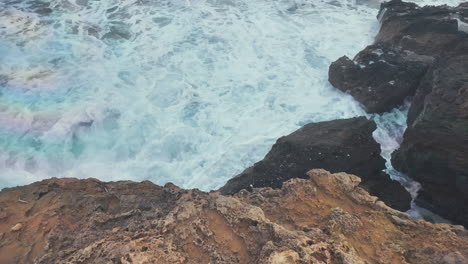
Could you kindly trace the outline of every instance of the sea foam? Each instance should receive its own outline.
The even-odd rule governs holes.
[[[0,3],[0,127],[0,187],[20,185],[51,177],[94,177],[103,180],[150,180],[159,184],[171,182],[184,187],[206,190],[218,188],[228,179],[262,158],[278,137],[288,134],[306,123],[365,115],[360,105],[349,96],[331,87],[327,80],[328,65],[342,55],[353,56],[371,42],[379,27],[376,17],[378,1],[326,0],[305,1],[189,0],[158,1],[140,0],[112,0],[90,1],[85,0],[15,1],[6,0]],[[381,134],[380,141],[393,143],[392,135]],[[456,1],[420,1],[419,3],[456,3]],[[395,121],[400,124],[406,117],[397,113]]]

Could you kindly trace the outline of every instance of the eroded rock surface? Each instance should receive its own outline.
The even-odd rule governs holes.
[[[385,169],[385,161],[380,155],[380,145],[372,138],[372,133],[376,128],[375,123],[363,117],[344,119],[307,124],[291,134],[278,139],[264,159],[255,164],[227,182],[220,190],[224,194],[233,194],[243,189],[250,189],[254,187],[267,187],[280,188],[283,182],[291,178],[304,177],[306,172],[311,168],[322,168],[334,172],[345,172],[359,175],[363,180],[362,186],[372,194],[380,197],[388,204],[397,209],[405,211],[409,209],[411,197],[399,183],[390,179],[382,170]]]
[[[345,173],[331,174],[323,170],[308,171],[308,179],[293,179],[285,182],[281,189],[263,188],[226,197],[217,192],[207,193],[195,190],[184,190],[170,184],[161,187],[148,182],[137,183],[131,182],[104,183],[94,179],[51,179],[25,186],[3,190],[0,194],[0,263],[134,263],[360,263],[466,263],[468,259],[468,233],[462,227],[443,224],[433,224],[420,220],[414,221],[406,214],[392,209],[359,187],[360,178]],[[17,230],[10,230],[19,224],[23,227]]]

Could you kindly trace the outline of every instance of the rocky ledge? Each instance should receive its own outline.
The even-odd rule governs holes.
[[[355,174],[362,178],[361,186],[371,194],[377,196],[388,205],[396,209],[404,211],[410,209],[411,196],[400,183],[391,179],[389,175],[383,172],[385,168],[385,161],[380,155],[381,151],[380,146],[373,138],[372,133],[377,128],[374,122],[363,117],[349,118],[308,124],[289,135],[279,138],[265,158],[231,179],[219,190],[224,194],[234,194],[243,189],[249,190],[255,187],[265,187],[280,188],[283,182],[289,179],[305,177],[308,170],[312,168],[321,168],[333,172],[345,172]]]
[[[416,203],[454,222],[468,226],[468,3],[461,3],[458,7],[438,6],[420,7],[413,3],[406,3],[399,0],[392,0],[381,5],[378,18],[382,26],[374,43],[363,50],[352,60],[346,56],[338,59],[329,67],[329,80],[336,88],[349,93],[371,113],[378,113],[388,111],[402,104],[407,96],[413,97],[407,120],[408,127],[400,147],[392,156],[392,163],[395,168],[420,182],[422,187]]]
[[[312,170],[307,173],[307,179],[292,179],[284,183],[281,189],[263,188],[240,192],[233,196],[225,196],[217,192],[208,193],[195,190],[185,190],[171,184],[161,187],[148,182],[137,183],[128,181],[107,183],[92,179],[49,179],[26,186],[7,189],[0,192],[0,263],[232,263],[454,263],[468,263],[468,233],[463,227],[444,224],[434,224],[419,220],[413,220],[406,214],[392,209],[359,187],[360,177],[343,173],[331,174],[324,170]]]

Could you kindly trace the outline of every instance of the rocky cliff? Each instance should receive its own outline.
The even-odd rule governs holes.
[[[5,189],[0,192],[0,263],[79,263],[83,264],[118,263],[310,263],[337,264],[384,263],[436,263],[459,264],[468,263],[468,233],[462,226],[431,223],[415,219],[390,207],[407,210],[410,198],[400,185],[383,174],[384,162],[380,155],[380,148],[371,136],[376,124],[360,116],[356,118],[309,124],[289,135],[279,139],[265,158],[227,183],[220,191],[206,192],[182,189],[172,184],[162,187],[149,182],[104,182],[94,179],[50,179],[20,187]],[[467,86],[468,38],[461,25],[468,15],[467,4],[456,7],[421,7],[395,0],[382,5],[379,16],[382,26],[374,44],[366,48],[353,59],[342,57],[330,66],[330,82],[338,88],[350,93],[372,113],[387,111],[401,104],[406,96],[414,96],[408,119],[408,127],[401,148],[393,155],[394,166],[422,182],[423,189],[416,202],[464,225],[467,221],[468,159]],[[362,178],[339,171],[358,174]]]
[[[413,220],[406,214],[392,209],[359,187],[360,177],[343,173],[331,174],[323,170],[308,171],[306,179],[292,179],[284,183],[281,189],[261,188],[250,192],[242,191],[233,196],[224,196],[217,192],[206,193],[196,190],[183,190],[171,184],[161,187],[148,182],[117,182],[107,183],[92,179],[51,179],[25,186],[3,190],[0,194],[0,263],[235,263],[462,263],[468,263],[468,233],[463,227],[444,224],[433,224],[420,220]]]
[[[393,0],[381,5],[378,17],[382,26],[373,43],[351,59],[343,57],[334,62],[329,68],[329,80],[336,88],[349,93],[371,113],[388,111],[401,104],[408,95],[413,97],[409,111],[406,131],[401,146],[392,156],[392,163],[395,168],[420,182],[423,188],[416,200],[416,204],[429,209],[454,222],[468,226],[468,33],[468,3],[463,3],[456,7],[440,6],[431,6],[421,7],[413,3],[406,3],[399,0]]]

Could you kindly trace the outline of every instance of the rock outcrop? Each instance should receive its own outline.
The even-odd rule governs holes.
[[[407,3],[400,0],[393,0],[382,4],[378,16],[380,20],[381,27],[375,39],[375,43],[385,43],[395,47],[399,47],[403,50],[408,50],[420,55],[425,55],[435,57],[451,53],[454,48],[459,45],[459,37],[465,33],[459,25],[468,19],[468,6],[465,2],[457,7],[441,6],[427,6],[421,7],[413,3]]]
[[[422,183],[422,189],[416,201],[418,205],[427,208],[452,221],[468,226],[468,61],[468,26],[468,3],[462,3],[458,7],[438,6],[420,7],[413,3],[406,3],[399,0],[382,3],[378,17],[381,23],[381,28],[375,39],[375,43],[362,51],[352,60],[346,57],[340,58],[330,66],[329,77],[331,84],[343,91],[347,91],[366,107],[367,112],[381,112],[388,111],[402,103],[405,97],[414,95],[408,116],[408,127],[400,148],[393,154],[392,162],[394,167]]]
[[[423,188],[418,197],[416,203],[458,223],[468,226],[468,52],[464,55],[445,58],[436,63],[424,79],[411,107],[408,119],[408,128],[404,135],[404,139],[400,147],[392,156],[392,162],[397,169],[411,176],[421,183]]]
[[[359,187],[360,178],[345,173],[331,174],[323,170],[308,171],[308,179],[293,179],[284,183],[281,189],[264,188],[229,196],[222,195],[218,192],[207,193],[196,190],[183,190],[171,184],[161,187],[148,182],[119,182],[107,183],[92,179],[51,179],[25,186],[0,191],[0,263],[198,263],[353,263],[466,263],[468,259],[468,233],[463,227],[444,224],[433,224],[420,220],[413,220],[406,214],[392,209]]]
[[[345,119],[314,123],[308,124],[287,136],[279,138],[265,158],[228,181],[220,190],[222,194],[234,194],[243,189],[249,190],[255,187],[267,187],[280,188],[283,182],[291,178],[304,177],[306,172],[311,168],[322,168],[334,172],[345,172],[359,175],[363,180],[362,186],[372,194],[378,196],[391,206],[397,209],[405,211],[409,209],[411,197],[407,191],[396,181],[392,180],[381,170],[385,169],[385,161],[380,155],[380,145],[372,138],[372,133],[376,128],[375,123],[363,117]]]
[[[367,47],[362,51],[352,60],[345,56],[332,63],[329,69],[329,81],[335,87],[345,92],[349,92],[354,98],[364,106],[367,112],[376,113],[387,112],[403,103],[406,97],[414,95],[420,80],[433,60],[433,57],[415,54],[416,53],[386,44],[376,44]]]
[[[419,54],[430,55],[436,59],[421,80],[408,114],[407,127],[401,147],[391,156],[394,167],[419,181],[422,185],[422,189],[416,201],[417,204],[457,223],[468,226],[468,34],[462,30],[461,24],[468,20],[468,7],[466,3],[455,8],[447,7],[428,7],[420,8],[412,4],[405,4],[394,1],[382,7],[386,10],[383,16],[383,26],[376,40],[400,46]]]
[[[377,113],[386,112],[402,104],[406,97],[413,96],[430,65],[439,57],[447,56],[460,46],[461,38],[466,38],[466,33],[460,30],[460,25],[468,19],[468,8],[465,3],[455,8],[446,6],[436,7],[430,6],[420,7],[413,3],[406,3],[399,0],[394,0],[382,4],[378,17],[381,23],[381,28],[375,39],[375,43],[367,47],[355,56],[353,60],[345,56],[332,63],[329,69],[329,81],[335,87],[350,94],[365,107],[366,111],[370,113]]]

